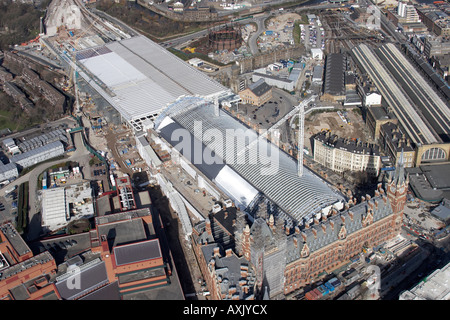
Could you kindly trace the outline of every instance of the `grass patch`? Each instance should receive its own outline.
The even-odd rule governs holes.
[[[7,129],[9,129],[14,132],[23,130],[27,128],[28,127],[21,122],[22,121],[17,121],[14,117],[14,116],[13,112],[5,110],[0,110],[0,130]]]
[[[168,48],[167,50],[178,57],[184,61],[190,60],[190,59],[194,58],[198,58],[203,60],[209,63],[221,67],[226,65],[218,61],[216,61],[208,57],[208,55],[200,53],[194,52],[196,53],[188,53],[178,50],[174,48]],[[234,61],[229,63],[229,64],[233,64],[235,62]]]

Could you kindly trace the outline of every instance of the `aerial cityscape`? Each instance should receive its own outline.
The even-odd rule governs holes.
[[[267,315],[265,300],[297,301],[295,308],[310,300],[450,300],[450,7],[449,1],[415,0],[151,0],[2,0],[0,10],[0,300],[174,300],[192,303],[178,314],[215,316],[221,313]],[[261,301],[246,309],[195,307],[198,301]]]

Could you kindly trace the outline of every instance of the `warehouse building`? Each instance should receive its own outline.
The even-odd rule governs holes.
[[[57,299],[59,296],[54,285],[49,281],[56,269],[56,265],[55,260],[49,252],[45,252],[35,255],[33,253],[24,240],[9,222],[0,226],[0,261],[2,264],[0,275],[0,298],[3,300],[18,300]]]
[[[64,154],[65,150],[64,151],[64,146],[61,141],[56,141],[49,144],[37,148],[21,154],[15,155],[11,157],[10,161],[15,163],[22,168],[26,168],[34,165],[41,162]]]
[[[16,179],[19,175],[17,167],[18,166],[14,163],[3,164],[0,160],[0,180],[1,182],[6,181],[10,181]]]
[[[0,260],[3,264],[0,274],[0,299],[5,300],[101,300],[142,299],[142,295],[149,300],[180,300],[184,297],[177,271],[173,263],[169,247],[164,234],[164,229],[159,219],[153,219],[150,208],[145,208],[95,218],[95,225],[92,230],[75,235],[59,236],[33,243],[35,246],[33,252],[10,223],[0,225]],[[58,259],[61,253],[63,257]]]
[[[52,131],[30,139],[23,141],[18,144],[19,149],[23,152],[27,152],[37,148],[48,144],[56,141],[60,141],[67,145],[69,141],[65,131],[61,129],[57,129]]]
[[[325,68],[324,82],[323,89],[323,93],[320,99],[324,101],[336,102],[345,100],[345,82],[346,60],[344,54],[338,53],[332,53],[327,55],[326,59]]]

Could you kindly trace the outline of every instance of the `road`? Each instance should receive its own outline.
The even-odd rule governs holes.
[[[87,9],[90,11],[94,14],[117,25],[125,32],[132,36],[132,37],[141,35],[140,33],[124,23],[118,19],[115,18],[102,11],[100,11],[94,8]]]
[[[269,14],[267,14],[251,20],[257,24],[257,31],[252,34],[249,40],[249,44],[250,50],[252,54],[253,55],[257,54],[259,51],[257,43],[257,40],[261,34],[265,31],[266,31],[265,25],[265,21],[269,16]]]
[[[278,14],[283,14],[283,11],[275,11],[271,13],[269,12],[264,15],[255,18],[238,21],[237,23],[242,24],[247,24],[253,22],[257,24],[257,31],[250,37],[249,41],[249,45],[251,53],[254,54],[258,53],[258,48],[256,42],[258,38],[265,30],[265,26],[264,21],[271,16]],[[159,44],[164,47],[175,47],[194,40],[204,36],[209,32],[209,29],[205,29],[188,35],[181,36],[177,38],[161,42]],[[287,10],[286,11],[298,12],[319,9],[323,9],[336,8],[340,5],[325,3],[323,4],[317,4],[302,6]],[[219,29],[227,24],[222,24],[212,28]],[[279,3],[284,2],[282,1],[271,2],[272,5],[278,2]]]

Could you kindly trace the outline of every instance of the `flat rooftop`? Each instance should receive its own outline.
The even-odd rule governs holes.
[[[422,165],[418,168],[407,168],[406,170],[409,175],[410,184],[416,195],[416,196],[425,201],[441,201],[445,197],[450,198],[450,163],[445,163],[447,164]]]
[[[450,299],[450,263],[441,269],[438,269],[428,276],[413,288],[404,292],[400,296],[400,300],[446,300]]]
[[[154,240],[144,241],[140,242],[126,245],[118,246],[114,248],[114,253],[116,261],[116,265],[120,266],[122,265],[160,258],[162,258],[162,254],[158,239],[152,239]]]
[[[19,255],[24,255],[29,252],[31,251],[27,244],[12,225],[11,223],[7,223],[0,226],[0,229],[10,243],[14,248]]]
[[[118,245],[135,241],[144,240],[147,238],[142,219],[134,219],[130,220],[118,221],[116,222],[97,226],[99,237],[103,235],[107,237],[110,249],[111,248]]]
[[[74,300],[88,293],[105,285],[109,282],[105,264],[105,262],[98,259],[82,265],[73,273],[71,271],[57,278],[56,287],[62,299],[67,300]]]

